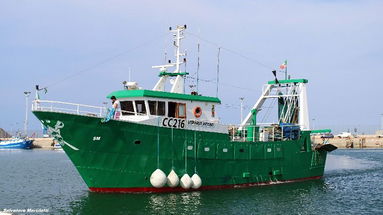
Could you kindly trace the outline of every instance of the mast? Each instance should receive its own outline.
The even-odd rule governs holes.
[[[188,74],[189,73],[183,72],[180,69],[180,65],[185,62],[185,60],[181,60],[181,57],[186,55],[180,51],[181,45],[181,41],[184,37],[184,30],[186,29],[186,25],[182,25],[184,26],[178,26],[173,30],[170,26],[169,31],[175,34],[173,34],[174,38],[175,54],[176,59],[175,63],[171,63],[170,59],[168,64],[156,66],[152,66],[152,68],[158,68],[160,71],[160,75],[159,73],[160,78],[154,87],[153,90],[160,91],[165,91],[165,85],[169,77],[176,77],[175,80],[171,81],[172,87],[170,91],[170,92],[175,93],[180,93],[184,94],[184,76]],[[175,69],[173,72],[169,72],[168,73],[167,68],[174,67],[175,65]]]
[[[24,92],[26,105],[25,119],[24,124],[24,133],[26,137],[28,136],[27,132],[28,118],[28,101],[29,95],[32,93],[30,92]]]

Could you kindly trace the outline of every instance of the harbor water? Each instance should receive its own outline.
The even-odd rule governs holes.
[[[236,189],[179,193],[155,194],[120,194],[90,193],[73,165],[63,151],[31,150],[0,150],[0,212],[6,212],[16,214],[383,214],[383,149],[357,150],[337,150],[329,154],[326,166],[325,175],[322,179],[295,183]]]

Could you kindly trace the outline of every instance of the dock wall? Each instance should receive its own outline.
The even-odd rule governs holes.
[[[359,136],[351,137],[344,137],[346,138],[336,137],[327,139],[329,143],[334,145],[338,147],[339,148],[383,148],[383,136],[373,135],[357,135]],[[318,144],[323,142],[323,139],[318,136],[313,136],[312,139],[314,143]]]

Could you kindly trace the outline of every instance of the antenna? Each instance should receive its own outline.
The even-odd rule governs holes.
[[[186,68],[187,70],[187,61],[186,57],[187,55],[187,51],[185,50],[184,54],[185,58],[184,56],[183,61],[185,72],[184,70],[185,74],[187,72]]]
[[[131,68],[129,66],[129,78],[128,76],[129,80],[128,78],[129,82],[131,82]]]
[[[241,122],[240,120],[241,124],[243,120],[243,105],[244,97],[240,97],[239,100],[240,98],[240,116]]]
[[[200,60],[200,43],[198,43],[197,48],[197,54],[198,52],[197,61],[197,67],[196,82],[196,91],[198,94],[199,90],[199,76]]]
[[[285,79],[286,81],[288,77],[287,68],[287,61],[286,59],[284,63],[285,65]]]
[[[216,97],[218,97],[219,83],[219,72],[220,66],[219,68],[220,64],[220,53],[221,47],[218,48],[217,61],[217,75],[216,79],[217,77],[216,81],[217,79],[216,84]]]

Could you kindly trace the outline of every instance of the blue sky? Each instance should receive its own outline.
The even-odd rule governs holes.
[[[382,88],[383,30],[383,2],[378,0],[350,1],[291,0],[269,1],[128,1],[110,0],[106,1],[42,0],[1,0],[0,5],[0,108],[0,128],[21,128],[24,118],[25,105],[23,92],[33,90],[35,84],[48,87],[48,93],[42,98],[96,105],[102,105],[106,95],[112,91],[121,89],[121,82],[128,79],[128,70],[132,68],[132,78],[145,88],[152,89],[157,79],[157,72],[150,67],[164,63],[164,52],[172,55],[171,36],[166,29],[177,24],[188,24],[184,46],[188,55],[187,71],[194,75],[196,70],[197,42],[201,43],[201,62],[200,75],[203,80],[215,80],[218,45],[234,51],[222,50],[221,55],[219,96],[223,102],[220,115],[224,123],[239,123],[239,97],[245,97],[245,105],[250,108],[260,95],[262,84],[272,79],[271,70],[287,59],[289,72],[293,78],[309,78],[309,101],[310,115],[315,127],[330,127],[340,130],[354,127],[370,131],[380,126],[380,116],[383,112]],[[215,96],[215,84],[201,82],[201,94]],[[36,120],[31,114],[31,130],[40,128]]]

